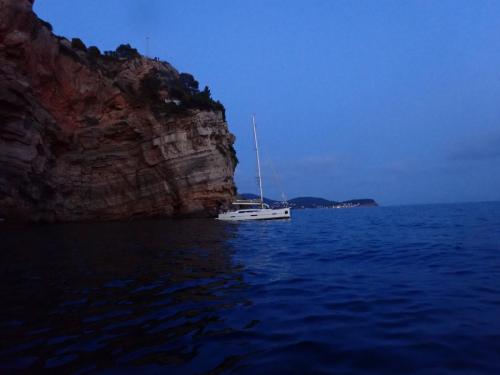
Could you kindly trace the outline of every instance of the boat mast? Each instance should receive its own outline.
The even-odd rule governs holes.
[[[260,195],[261,207],[263,207],[263,197],[262,180],[261,175],[260,162],[258,144],[257,135],[256,130],[255,115],[252,115],[253,128],[255,144],[256,152],[257,166],[258,172],[258,176]]]

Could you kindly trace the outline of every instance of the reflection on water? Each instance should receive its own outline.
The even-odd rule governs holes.
[[[245,287],[242,278],[242,270],[231,262],[232,250],[227,241],[234,235],[237,227],[207,220],[186,220],[182,221],[152,221],[125,223],[83,224],[10,228],[2,227],[2,250],[0,254],[0,294],[3,307],[0,311],[0,322],[2,329],[0,352],[0,369],[27,369],[56,368],[69,372],[80,370],[96,370],[123,366],[174,365],[178,369],[196,357],[201,361],[211,362],[211,358],[201,359],[199,338],[228,332],[231,328],[221,318],[221,312],[250,301],[239,300],[234,292]]]

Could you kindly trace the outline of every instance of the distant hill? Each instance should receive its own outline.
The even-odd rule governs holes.
[[[288,200],[289,206],[296,208],[316,208],[335,207],[339,208],[360,207],[373,207],[378,206],[377,202],[372,199],[356,199],[344,201],[333,201],[318,197],[299,197]],[[282,202],[270,199],[264,197],[264,202],[272,207],[281,206]],[[243,199],[259,199],[259,196],[251,193],[245,193],[238,196]]]
[[[328,200],[323,198],[313,197],[299,197],[289,200],[290,205],[296,207],[312,208],[323,207],[328,207],[337,204],[338,202]]]
[[[378,206],[377,202],[375,200],[371,199],[356,199],[354,200],[349,200],[341,202],[341,203],[348,204],[358,204],[362,206]]]

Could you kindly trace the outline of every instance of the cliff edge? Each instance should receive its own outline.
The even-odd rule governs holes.
[[[0,217],[9,220],[46,221],[112,220],[159,216],[214,215],[219,208],[229,204],[235,193],[233,175],[237,160],[233,148],[234,136],[228,131],[223,105],[212,100],[208,89],[200,91],[194,78],[188,74],[180,74],[168,63],[144,57],[128,45],[122,45],[115,51],[102,54],[97,47],[87,47],[78,39],[69,40],[53,35],[51,26],[37,17],[32,10],[33,0],[0,0]]]

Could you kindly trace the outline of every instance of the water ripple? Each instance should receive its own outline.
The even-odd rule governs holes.
[[[245,223],[233,225],[206,220],[61,225],[46,227],[1,227],[0,292],[3,307],[0,311],[0,372],[129,373],[217,374],[222,373],[411,374],[500,374],[500,203],[485,204],[447,205],[341,210],[296,210],[292,221]]]

